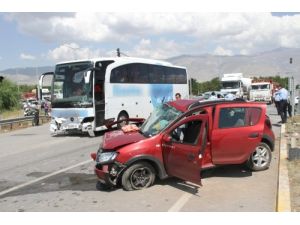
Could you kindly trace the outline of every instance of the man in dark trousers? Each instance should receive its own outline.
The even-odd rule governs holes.
[[[287,119],[287,110],[288,104],[287,100],[288,100],[289,93],[285,88],[280,85],[279,84],[279,89],[280,103],[279,102],[280,110],[281,122],[284,123],[286,123]]]

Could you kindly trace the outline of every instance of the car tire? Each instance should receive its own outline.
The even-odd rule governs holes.
[[[118,116],[117,121],[124,119],[129,119],[129,117],[127,113],[125,112],[121,112]],[[123,121],[125,122],[119,123],[117,125],[118,129],[120,129],[124,126],[128,124],[128,121]]]
[[[132,165],[123,173],[122,178],[122,183],[123,189],[128,191],[145,189],[149,187],[154,183],[155,179],[155,171],[154,169],[149,163],[145,162],[140,162]]]
[[[271,150],[269,146],[265,143],[261,142],[256,148],[255,150],[250,156],[246,164],[249,169],[253,171],[260,171],[265,170],[269,168],[272,156]]]

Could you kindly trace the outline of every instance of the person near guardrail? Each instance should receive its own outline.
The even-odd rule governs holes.
[[[34,104],[36,105],[32,107],[34,110],[34,116],[32,122],[32,126],[38,126],[39,124],[39,107],[37,103]]]
[[[49,114],[48,115],[49,111],[49,105],[47,100],[45,100],[44,106],[44,110],[45,116],[48,116]]]

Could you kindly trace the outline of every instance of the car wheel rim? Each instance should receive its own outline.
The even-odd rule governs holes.
[[[252,155],[252,161],[255,166],[261,168],[267,165],[270,157],[269,152],[267,148],[263,146],[258,146],[255,151]]]
[[[146,167],[142,167],[144,168],[138,168],[135,170],[133,172],[130,177],[130,181],[134,189],[142,189],[150,185],[151,179],[151,175],[152,173],[150,169]]]

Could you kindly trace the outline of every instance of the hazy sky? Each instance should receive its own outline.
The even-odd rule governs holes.
[[[300,48],[300,14],[294,13],[206,13],[202,12],[194,13],[150,13],[131,13],[127,12],[109,13],[102,12],[96,13],[87,12],[71,13],[26,13],[0,13],[0,70],[15,67],[53,65],[57,62],[66,60],[104,56],[115,56],[118,47],[128,56],[162,59],[183,54],[190,54],[197,55],[205,53],[220,55],[249,55],[281,47]]]

